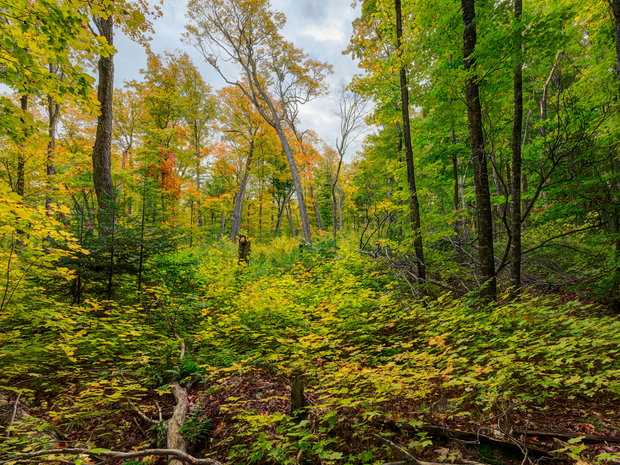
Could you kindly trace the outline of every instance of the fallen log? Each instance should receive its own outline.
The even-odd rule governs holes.
[[[598,435],[587,434],[583,433],[567,432],[546,431],[530,430],[518,430],[517,429],[513,430],[514,434],[524,435],[528,437],[535,436],[543,436],[561,439],[568,439],[582,437],[584,442],[605,442],[620,443],[620,436]]]
[[[0,464],[1,465],[8,463],[18,463],[22,460],[51,455],[85,455],[96,458],[107,458],[106,463],[113,460],[126,460],[149,456],[172,456],[185,463],[196,465],[223,465],[215,460],[207,458],[199,459],[181,451],[170,449],[150,449],[134,452],[122,452],[109,450],[78,448],[64,448],[62,449],[47,450],[20,454],[14,454]]]

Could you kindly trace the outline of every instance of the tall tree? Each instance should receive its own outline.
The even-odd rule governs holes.
[[[299,105],[310,101],[324,94],[328,88],[323,79],[331,72],[331,66],[325,63],[309,59],[307,55],[282,38],[278,31],[284,26],[285,18],[283,14],[271,10],[269,0],[192,0],[188,5],[188,16],[191,22],[187,27],[185,39],[197,48],[228,84],[238,86],[254,105],[266,122],[276,130],[287,158],[296,193],[305,240],[311,241],[311,232],[303,189],[294,155],[286,136],[284,122],[290,120],[289,112]],[[227,61],[233,63],[244,77],[244,81],[230,79],[221,67],[220,52]]]
[[[512,150],[511,213],[511,224],[510,229],[511,251],[510,284],[514,289],[515,294],[520,293],[521,279],[521,185],[522,170],[521,147],[523,116],[523,91],[522,72],[523,62],[521,26],[522,0],[514,0],[514,17],[515,21],[513,34],[514,70],[514,83],[513,87],[514,101],[514,114],[511,146]]]
[[[335,142],[335,147],[338,154],[338,162],[337,167],[331,181],[330,189],[331,193],[333,217],[333,237],[336,238],[337,228],[337,209],[336,196],[335,192],[343,161],[345,155],[352,142],[366,129],[365,117],[368,100],[359,94],[349,91],[344,81],[340,81],[334,92],[334,98],[338,107],[334,115],[339,118],[340,126],[340,135]]]
[[[418,273],[418,278],[422,281],[426,281],[426,266],[424,258],[423,240],[421,233],[420,204],[416,186],[415,171],[411,141],[411,135],[409,115],[409,92],[407,80],[407,73],[405,64],[402,60],[402,15],[401,0],[394,0],[396,23],[396,44],[399,61],[399,76],[401,103],[401,110],[403,122],[403,135],[405,144],[410,207],[411,222],[414,234],[414,247],[416,256]]]
[[[99,113],[97,121],[97,131],[92,155],[93,169],[93,181],[98,203],[98,219],[101,233],[106,235],[112,219],[112,212],[114,196],[114,188],[112,179],[111,156],[113,119],[114,66],[112,53],[100,55],[98,61],[98,85],[97,96],[99,103]],[[94,16],[93,21],[97,28],[99,34],[109,46],[113,46],[114,28],[114,16],[109,12],[104,16]]]
[[[464,64],[467,75],[466,86],[466,94],[469,134],[474,170],[474,179],[476,198],[476,212],[478,227],[479,266],[483,282],[481,296],[492,300],[496,299],[496,282],[494,256],[493,223],[488,177],[487,160],[484,143],[482,116],[476,61],[474,54],[476,47],[477,38],[475,18],[475,0],[461,0],[461,5],[464,28],[463,34]]]

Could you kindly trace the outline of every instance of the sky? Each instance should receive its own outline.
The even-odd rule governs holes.
[[[301,48],[314,59],[328,62],[333,65],[334,74],[328,77],[328,82],[332,88],[342,79],[348,83],[359,70],[349,55],[342,55],[342,51],[347,47],[352,31],[352,22],[359,12],[350,7],[350,0],[272,0],[272,9],[284,13],[287,19],[286,25],[281,32],[285,39],[294,43],[297,48]],[[172,52],[178,49],[188,53],[206,81],[213,89],[222,88],[225,84],[221,78],[204,60],[202,56],[195,48],[182,42],[181,38],[186,22],[186,0],[164,0],[163,16],[154,22],[154,31],[151,48],[155,53]],[[301,129],[313,129],[321,139],[333,146],[339,134],[339,120],[331,114],[336,110],[334,102],[329,98],[321,98],[304,105],[300,111]],[[125,80],[141,80],[140,69],[146,68],[146,54],[143,47],[120,34],[115,37],[115,46],[118,52],[115,58],[115,87],[122,87]],[[359,145],[359,141],[352,145],[346,157],[348,162]]]

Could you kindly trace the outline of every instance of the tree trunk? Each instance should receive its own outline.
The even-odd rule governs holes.
[[[319,207],[314,194],[314,188],[312,184],[310,187],[311,196],[313,201],[315,212],[317,218],[317,222],[319,230],[323,230],[323,226],[320,212]]]
[[[187,452],[187,444],[183,436],[181,429],[185,421],[189,407],[189,402],[187,390],[181,387],[177,380],[172,385],[172,392],[176,400],[176,404],[174,408],[172,417],[167,422],[167,448],[181,451],[182,452]],[[185,463],[172,456],[169,456],[168,465],[182,465]]]
[[[415,179],[415,170],[411,142],[411,137],[409,115],[409,100],[407,78],[405,66],[401,62],[399,73],[401,97],[401,105],[403,124],[403,134],[405,145],[407,168],[407,175],[409,190],[411,217],[412,226],[415,234],[414,241],[414,247],[417,261],[418,277],[421,281],[425,281],[426,277],[426,268],[424,257],[423,242],[421,232],[420,208]],[[396,27],[397,47],[399,56],[402,54],[401,45],[402,37],[401,0],[395,0]]]
[[[311,232],[306,205],[303,193],[303,190],[293,153],[289,145],[280,121],[276,119],[276,123],[275,127],[287,158],[296,193],[304,236],[307,242],[311,243],[312,241]]]
[[[100,113],[98,117],[96,135],[92,156],[93,168],[93,180],[97,198],[99,215],[98,216],[99,227],[102,234],[107,235],[112,219],[112,203],[114,199],[114,190],[111,169],[111,145],[112,141],[114,73],[113,56],[99,56],[98,67],[99,80],[98,85],[98,100],[100,104]],[[106,39],[109,45],[113,45],[113,28],[114,22],[112,14],[107,19],[99,18],[93,18],[101,36]]]
[[[289,201],[285,206],[288,220],[290,228],[291,228],[293,238],[294,237],[296,237],[296,233],[295,228],[293,222],[291,208],[290,203],[290,199]]]
[[[481,297],[491,300],[496,300],[496,284],[493,239],[493,230],[491,202],[488,179],[487,161],[485,155],[482,120],[482,114],[476,70],[476,63],[472,55],[476,47],[477,35],[474,21],[475,15],[475,0],[461,0],[462,13],[464,26],[463,40],[464,46],[464,67],[469,76],[466,85],[466,95],[468,119],[468,124],[474,171],[474,179],[478,228],[478,236],[480,271],[483,281],[483,287],[481,291]]]
[[[332,182],[330,188],[331,199],[332,209],[333,235],[333,239],[336,239],[338,229],[337,214],[337,206],[335,192],[335,183]]]
[[[523,114],[523,101],[522,68],[523,59],[522,52],[522,40],[520,26],[522,10],[522,0],[515,0],[514,7],[514,12],[516,27],[514,34],[514,51],[515,55],[514,74],[514,113],[512,143],[511,218],[511,250],[510,283],[514,297],[520,293],[521,285],[521,254],[522,250],[521,241],[521,180],[522,174],[521,145]]]
[[[48,186],[45,204],[46,208],[46,215],[51,218],[52,214],[52,209],[53,199],[51,195],[51,191],[54,190],[53,183],[55,172],[54,157],[56,129],[60,110],[60,104],[54,102],[51,96],[47,96],[48,112],[48,120],[49,124],[48,129],[48,134],[50,138],[47,148],[47,165],[46,170],[47,174]]]
[[[16,183],[16,193],[23,198],[25,190],[25,166],[24,147],[22,143],[18,150],[17,178]],[[24,112],[28,111],[28,96],[26,95],[20,96],[21,108]]]
[[[235,203],[232,216],[232,226],[229,239],[234,242],[235,236],[241,228],[242,216],[242,210],[244,201],[244,197],[252,160],[254,148],[254,141],[251,141],[247,160],[242,180],[241,181],[238,192],[235,199]]]
[[[221,216],[220,233],[219,237],[221,240],[224,236],[225,224],[225,213],[224,209],[222,209]]]
[[[620,298],[618,288],[620,284],[620,221],[618,217],[618,212],[616,212],[614,219],[615,249],[615,265],[613,270],[612,289],[612,299],[616,312],[620,311]],[[615,46],[616,52],[616,67],[619,95],[620,97],[620,0],[609,0],[610,5],[613,13],[614,21]]]

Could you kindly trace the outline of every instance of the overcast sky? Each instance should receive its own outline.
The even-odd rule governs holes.
[[[347,47],[352,29],[351,23],[358,13],[350,7],[350,0],[272,0],[272,8],[285,14],[288,22],[281,32],[285,38],[309,54],[311,58],[329,62],[334,68],[334,74],[328,77],[331,88],[342,78],[348,83],[358,70],[356,64],[349,55],[342,55],[342,51]],[[164,0],[163,16],[154,22],[155,33],[150,47],[156,53],[178,49],[185,51],[190,55],[206,81],[215,89],[226,85],[213,69],[205,63],[201,54],[192,47],[180,41],[186,22],[186,0]],[[330,116],[335,109],[332,101],[328,98],[322,98],[306,104],[300,111],[301,129],[314,129],[321,138],[332,145],[338,135],[339,126],[337,118]],[[114,44],[118,51],[115,60],[115,87],[122,87],[125,80],[142,79],[139,70],[146,67],[146,55],[142,47],[119,34],[115,39]],[[358,147],[359,143],[353,146],[351,151]],[[350,152],[346,158],[352,157]]]

